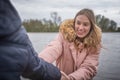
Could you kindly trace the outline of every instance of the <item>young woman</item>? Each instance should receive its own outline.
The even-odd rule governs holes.
[[[56,66],[61,70],[62,76],[61,80],[91,80],[95,75],[97,70],[98,62],[99,55],[101,47],[101,38],[102,32],[101,34],[101,29],[96,25],[95,18],[93,11],[90,9],[83,9],[77,13],[74,19],[69,19],[64,21],[60,24],[60,28],[59,33],[55,39],[47,45],[47,47],[38,55],[41,57],[45,60],[49,62],[50,63],[54,63],[52,62],[56,61]]]

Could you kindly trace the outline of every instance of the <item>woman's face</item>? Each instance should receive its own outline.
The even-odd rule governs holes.
[[[87,36],[88,32],[89,33],[91,26],[91,24],[88,18],[84,15],[79,15],[76,17],[75,24],[75,31],[78,37],[81,38],[85,38],[83,37]]]

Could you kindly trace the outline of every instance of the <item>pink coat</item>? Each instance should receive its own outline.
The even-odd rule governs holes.
[[[45,60],[51,63],[54,63],[52,62],[56,61],[56,63],[59,69],[64,72],[69,76],[70,80],[88,80],[92,79],[95,75],[97,70],[98,63],[99,51],[96,52],[90,51],[85,50],[87,49],[83,49],[82,52],[78,52],[75,48],[73,44],[74,43],[71,43],[64,39],[62,34],[60,32],[57,37],[51,42],[47,45],[47,47],[38,55],[41,57]],[[92,53],[97,53],[95,54],[90,54]]]

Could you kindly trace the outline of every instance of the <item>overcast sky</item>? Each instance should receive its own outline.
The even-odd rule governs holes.
[[[49,19],[51,18],[50,15],[51,12],[57,12],[58,14],[62,19],[62,20],[70,18],[74,18],[75,14],[80,10],[83,8],[89,8],[93,10],[94,10],[95,14],[95,15],[99,14],[103,15],[108,18],[115,21],[116,22],[120,25],[120,0],[11,0],[13,4],[16,8],[20,15],[22,19],[22,20],[27,19],[42,19],[44,18]]]

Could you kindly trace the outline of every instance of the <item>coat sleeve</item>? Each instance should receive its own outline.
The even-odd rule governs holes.
[[[26,57],[28,61],[26,62],[28,62],[22,74],[23,77],[29,78],[33,80],[60,80],[61,76],[61,74],[58,68],[51,64],[38,57],[38,55],[35,51],[31,44],[29,42],[28,51],[28,58],[26,55]]]
[[[46,61],[50,63],[53,63],[62,53],[62,40],[63,38],[61,33],[59,33],[56,38],[47,45],[43,51],[39,53],[39,57],[44,59]]]
[[[97,71],[98,61],[99,56],[99,52],[98,50],[96,54],[88,54],[84,61],[80,66],[79,69],[72,73],[68,75],[70,79],[71,80],[90,80],[96,75]]]

